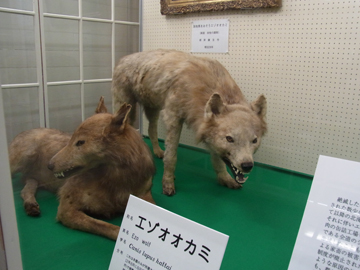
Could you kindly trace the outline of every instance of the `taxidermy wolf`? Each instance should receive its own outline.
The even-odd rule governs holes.
[[[233,189],[240,188],[247,178],[243,175],[250,172],[254,166],[253,155],[260,145],[262,137],[267,129],[265,118],[266,112],[266,100],[263,94],[251,103],[247,102],[240,89],[227,71],[218,61],[207,58],[193,56],[187,53],[171,50],[157,50],[132,54],[121,58],[113,73],[112,94],[117,107],[125,102],[135,106],[137,102],[142,104],[149,123],[148,133],[156,156],[164,159],[163,194],[171,195],[175,193],[174,175],[177,158],[177,150],[182,126],[184,122],[195,131],[198,142],[204,142],[211,154],[213,167],[217,175],[219,183]],[[157,122],[161,110],[167,131],[165,143],[165,152],[159,148],[157,133]],[[226,164],[231,169],[234,179],[227,173]],[[135,109],[130,115],[131,123],[135,118]]]
[[[20,171],[25,185],[21,193],[26,213],[31,216],[36,216],[41,213],[35,195],[38,188],[44,188],[58,193],[59,203],[57,219],[66,226],[72,228],[100,235],[116,240],[120,227],[95,218],[92,216],[109,218],[124,212],[130,193],[149,202],[154,203],[151,192],[152,180],[155,170],[152,154],[139,133],[133,127],[128,124],[128,116],[132,105],[123,104],[114,115],[107,113],[103,98],[101,98],[95,114],[87,119],[77,128],[72,136],[55,129],[40,128],[22,132],[14,139],[9,148],[11,171],[12,175]]]

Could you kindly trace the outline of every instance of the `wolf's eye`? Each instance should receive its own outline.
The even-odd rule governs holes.
[[[231,143],[235,142],[234,141],[234,139],[230,136],[226,136],[226,140]]]
[[[80,140],[76,142],[76,146],[80,146],[84,144],[86,142],[84,140]]]
[[[256,137],[252,142],[254,144],[256,144],[258,141]]]

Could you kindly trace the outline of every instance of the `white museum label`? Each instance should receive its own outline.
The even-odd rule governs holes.
[[[140,199],[134,196],[130,196],[110,263],[109,270],[127,270],[131,269],[146,270],[166,269],[168,270],[199,269],[216,270],[220,269],[221,264],[228,240],[228,236],[182,217],[157,206]]]
[[[212,20],[192,21],[192,33],[191,52],[210,53],[228,53],[229,28],[229,19],[224,19],[222,20]]]
[[[289,266],[289,270],[317,269],[318,270],[351,270],[360,268],[360,163],[341,159],[324,156],[320,156],[318,162],[309,196]]]

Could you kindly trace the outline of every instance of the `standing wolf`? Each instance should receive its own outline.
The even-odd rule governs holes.
[[[92,217],[97,216],[108,218],[124,212],[130,193],[154,204],[151,193],[152,179],[155,172],[155,166],[149,149],[138,132],[126,122],[132,105],[123,104],[115,115],[108,113],[102,97],[95,114],[84,121],[76,130],[72,136],[55,129],[40,128],[22,132],[14,139],[9,148],[11,170],[12,174],[20,172],[25,185],[21,193],[24,203],[24,207],[28,215],[35,216],[40,215],[40,209],[35,197],[37,188],[41,187],[58,193],[60,203],[58,208],[57,219],[68,227],[104,236],[116,240],[120,227]]]
[[[177,150],[182,126],[184,122],[195,131],[198,142],[204,142],[210,151],[213,164],[219,183],[230,188],[240,188],[245,181],[244,173],[249,173],[253,167],[253,154],[259,146],[267,127],[265,122],[266,106],[266,98],[261,94],[256,100],[249,104],[235,82],[227,71],[218,61],[207,58],[196,57],[186,53],[172,50],[156,50],[154,51],[142,52],[123,57],[114,70],[112,90],[114,100],[118,105],[125,102],[135,106],[137,102],[142,103],[146,115],[149,121],[149,135],[155,155],[164,159],[163,190],[164,194],[171,195],[175,193],[174,180],[174,174],[177,157]],[[157,133],[157,122],[162,109],[167,132],[165,143],[166,147],[165,153],[159,148]],[[234,176],[234,180],[228,173],[224,164],[228,165]],[[131,121],[135,120],[135,109],[130,115]]]

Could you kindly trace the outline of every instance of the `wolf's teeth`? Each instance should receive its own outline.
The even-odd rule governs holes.
[[[232,163],[231,166],[235,173],[238,174],[239,170],[238,171],[237,167],[235,167]]]
[[[54,173],[54,176],[58,178],[62,177],[66,177],[64,176],[64,172],[60,172],[58,173]]]

